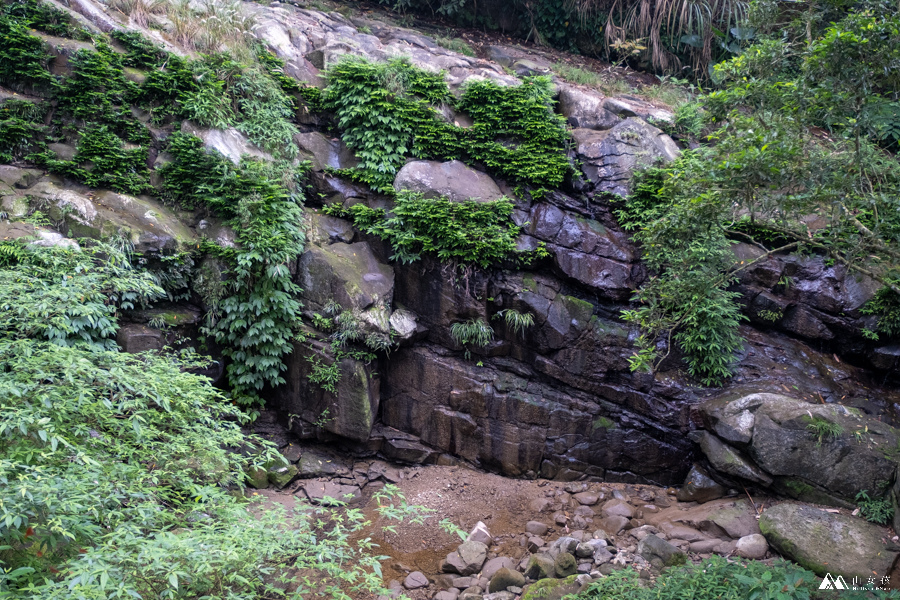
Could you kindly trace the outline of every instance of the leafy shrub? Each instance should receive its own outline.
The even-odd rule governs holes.
[[[394,252],[391,259],[409,263],[420,259],[423,253],[432,253],[441,260],[477,265],[484,268],[514,257],[516,253],[515,240],[520,229],[510,220],[513,208],[512,202],[505,198],[488,202],[471,201],[455,202],[444,199],[425,199],[421,193],[399,192],[390,212],[357,204],[346,210],[337,205],[325,209],[326,214],[350,216],[358,229],[376,235],[389,242]]]
[[[237,167],[220,155],[206,152],[200,139],[180,132],[170,136],[168,150],[175,160],[161,170],[165,177],[165,188],[172,199],[186,206],[205,205],[232,225],[237,233],[240,246],[238,250],[212,249],[230,263],[233,276],[227,284],[230,293],[219,300],[218,308],[219,318],[209,325],[208,330],[225,348],[224,353],[232,359],[227,371],[231,385],[242,402],[257,402],[256,393],[265,386],[282,383],[283,357],[291,352],[294,329],[299,323],[300,304],[295,298],[299,290],[292,281],[287,265],[302,252],[305,240],[301,227],[300,190],[283,187],[284,175],[289,175],[295,187],[297,178],[302,177],[304,167],[274,166],[246,159]]]
[[[858,506],[860,516],[868,521],[882,525],[886,525],[890,523],[894,514],[894,509],[893,504],[889,497],[875,498],[871,498],[868,494],[868,490],[862,490],[856,495],[855,500]]]
[[[873,298],[866,303],[860,311],[862,314],[879,316],[876,330],[890,337],[896,337],[900,336],[900,294],[887,287],[883,287],[878,290]]]
[[[66,248],[41,249],[21,248],[14,253],[15,260],[0,270],[0,338],[20,339],[27,337],[47,340],[61,346],[85,345],[108,350],[115,349],[116,314],[118,310],[136,308],[163,296],[163,292],[154,282],[150,274],[137,272],[122,253],[107,244],[97,243],[78,251]]]
[[[45,160],[45,165],[51,170],[74,178],[92,187],[107,188],[126,193],[136,195],[151,190],[147,165],[147,150],[142,147],[127,149],[123,147],[123,141],[109,130],[108,126],[101,125],[85,131],[80,138],[75,156],[71,161],[53,159]],[[90,164],[90,168],[85,168],[85,164]]]

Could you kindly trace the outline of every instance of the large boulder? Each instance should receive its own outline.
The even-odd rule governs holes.
[[[559,84],[559,110],[566,117],[568,124],[575,128],[602,130],[612,129],[621,119],[615,114],[603,107],[604,97],[599,93],[568,84]]]
[[[264,151],[254,144],[241,132],[234,128],[222,129],[210,129],[202,128],[189,121],[184,121],[181,128],[182,132],[201,138],[207,150],[214,150],[235,164],[239,164],[241,159],[244,155],[269,161],[273,161],[272,155]]]
[[[771,546],[783,555],[821,576],[830,573],[834,576],[841,575],[847,578],[858,576],[865,580],[874,574],[880,577],[887,575],[897,554],[896,550],[889,550],[885,542],[889,538],[886,530],[855,517],[825,511],[811,506],[792,503],[784,503],[765,510],[759,521],[760,528]]]
[[[774,490],[805,500],[850,507],[860,490],[876,491],[897,467],[892,452],[900,440],[897,430],[852,408],[836,404],[815,404],[778,394],[758,393],[738,397],[728,396],[705,401],[699,408],[710,437],[702,436],[701,447],[715,468],[728,475],[764,485],[770,477]]]
[[[309,310],[321,310],[332,301],[340,305],[344,310],[361,312],[364,322],[374,329],[385,333],[390,331],[390,310],[394,285],[394,271],[387,265],[378,260],[367,242],[348,243],[339,242],[324,246],[310,245],[298,261],[296,281],[303,290],[301,296]]]
[[[45,210],[52,219],[63,224],[61,230],[70,237],[87,237],[97,239],[105,239],[115,236],[123,237],[133,243],[135,251],[142,253],[169,253],[194,247],[198,237],[177,216],[174,212],[160,202],[146,197],[136,197],[109,191],[99,191],[95,193],[83,193],[64,187],[53,179],[44,179],[32,185],[24,191],[33,208]]]
[[[329,344],[319,341],[296,342],[293,351],[286,360],[285,384],[273,390],[274,407],[282,413],[299,417],[291,420],[292,430],[302,438],[322,437],[325,432],[362,443],[368,440],[379,406],[379,379],[372,365],[348,356],[338,359],[334,357]],[[339,374],[332,393],[309,379],[322,369],[333,368],[336,363]]]
[[[295,143],[299,146],[301,153],[310,159],[314,170],[320,171],[329,168],[341,169],[355,167],[358,162],[352,151],[339,139],[331,139],[318,132],[309,132],[307,133],[299,133],[294,136]]]
[[[621,121],[608,131],[597,131],[589,129],[576,129],[571,132],[577,143],[577,150],[584,174],[596,184],[599,191],[625,196],[629,193],[631,180],[635,170],[661,162],[673,161],[679,155],[679,149],[673,140],[657,128],[638,118],[628,118]]]
[[[460,202],[472,199],[486,201],[497,200],[504,195],[490,176],[469,167],[457,160],[447,162],[427,161],[415,161],[407,163],[398,173],[394,182],[394,187],[397,191],[406,190],[422,193],[426,198],[445,198],[456,202]]]

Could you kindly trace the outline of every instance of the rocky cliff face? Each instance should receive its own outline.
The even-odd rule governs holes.
[[[728,389],[703,389],[686,380],[674,355],[656,376],[630,372],[628,365],[636,332],[617,317],[647,275],[638,249],[616,223],[611,207],[615,194],[627,194],[634,169],[675,158],[679,147],[655,125],[672,118],[668,111],[631,96],[609,98],[590,88],[555,82],[559,109],[572,128],[571,158],[582,172],[539,200],[516,199],[515,221],[524,227],[517,244],[525,250],[544,242],[552,258],[530,270],[470,270],[462,276],[429,258],[409,265],[391,262],[384,242],[355,230],[349,222],[321,214],[312,200],[306,211],[309,245],[292,270],[309,316],[334,301],[360,317],[367,331],[393,335],[400,346],[373,364],[341,356],[341,378],[332,394],[310,383],[309,347],[299,345],[289,360],[285,385],[270,391],[271,403],[300,438],[341,439],[355,448],[410,462],[445,463],[461,460],[510,475],[571,480],[584,478],[667,484],[680,483],[695,461],[701,461],[722,484],[770,486],[786,494],[842,504],[857,491],[892,478],[896,432],[876,420],[890,418],[900,399],[890,374],[900,357],[896,346],[875,348],[858,334],[866,320],[858,313],[876,287],[814,257],[775,256],[744,272],[739,285],[753,326],[742,329],[747,341]],[[401,54],[423,69],[442,70],[455,93],[465,81],[488,78],[506,86],[520,83],[512,74],[548,73],[550,63],[540,55],[502,46],[487,48],[489,59],[467,57],[445,49],[425,35],[371,19],[307,10],[276,2],[268,6],[247,3],[244,9],[256,15],[256,37],[286,62],[285,74],[324,87],[324,71],[346,53],[381,61]],[[230,234],[216,223],[170,212],[154,200],[91,191],[30,170],[0,166],[0,193],[5,211],[23,213],[38,202],[73,235],[101,236],[125,230],[146,253],[193,243],[202,235],[227,243]],[[389,206],[390,199],[334,175],[333,170],[354,165],[354,154],[309,114],[298,116],[304,130],[293,140],[312,164],[315,191],[330,203]],[[394,187],[457,200],[516,197],[509,184],[461,162],[410,161],[397,176]],[[197,133],[208,147],[234,159],[245,153],[266,156],[236,131],[200,130],[185,122],[180,129]],[[495,326],[493,342],[468,354],[449,333],[452,323],[479,317]],[[120,338],[126,350],[154,348],[161,344],[137,314]],[[66,8],[102,30],[125,25],[97,5],[75,1]],[[844,435],[822,450],[803,415],[840,422]],[[507,308],[534,315],[534,324],[521,333],[493,318]],[[755,259],[754,248],[738,244],[735,253]],[[448,121],[466,127],[466,114],[447,114]]]

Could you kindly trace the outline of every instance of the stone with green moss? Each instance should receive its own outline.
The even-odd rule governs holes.
[[[560,600],[567,595],[577,593],[581,587],[578,583],[576,575],[572,575],[562,579],[547,578],[541,579],[525,588],[523,595],[520,600]]]

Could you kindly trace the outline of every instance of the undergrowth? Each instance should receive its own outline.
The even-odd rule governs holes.
[[[634,569],[622,569],[592,584],[583,593],[568,597],[574,600],[609,600],[623,598],[634,600],[765,600],[838,600],[843,597],[856,600],[894,598],[900,597],[899,592],[878,590],[878,586],[887,586],[884,579],[873,577],[867,587],[869,591],[819,591],[822,578],[788,561],[778,560],[772,565],[755,561],[729,560],[722,557],[714,556],[698,563],[665,570],[652,585],[645,584]]]

